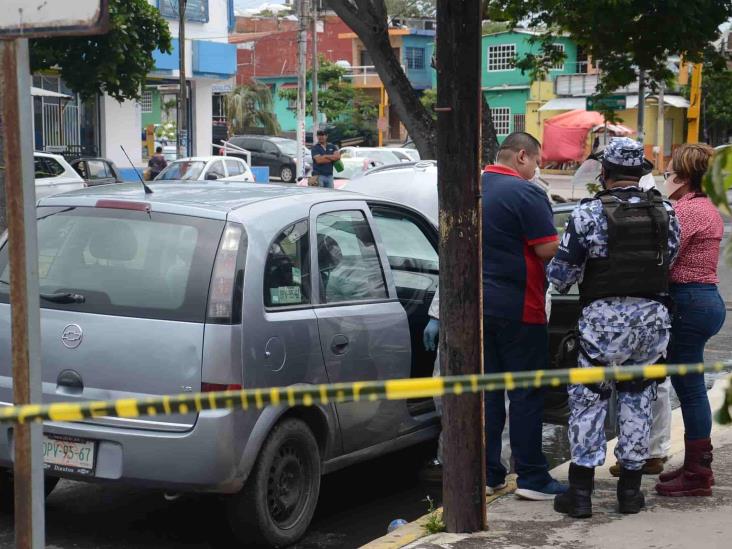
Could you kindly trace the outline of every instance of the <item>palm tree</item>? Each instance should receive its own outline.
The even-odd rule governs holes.
[[[276,135],[282,131],[273,109],[273,99],[270,89],[266,85],[256,84],[238,86],[231,92],[225,96],[225,106],[228,122],[233,133],[243,133],[255,127],[263,128],[267,134]]]

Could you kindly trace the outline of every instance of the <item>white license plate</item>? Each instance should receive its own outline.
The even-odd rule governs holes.
[[[95,452],[96,442],[72,437],[43,434],[43,456],[45,469],[53,472],[78,474],[83,475],[92,475],[94,470]]]

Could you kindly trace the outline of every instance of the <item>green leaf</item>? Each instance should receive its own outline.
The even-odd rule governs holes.
[[[732,186],[732,147],[726,147],[719,150],[714,154],[711,165],[708,170],[703,179],[703,186],[704,190],[715,205],[724,213],[728,215],[732,215],[732,211],[727,199],[727,192]]]

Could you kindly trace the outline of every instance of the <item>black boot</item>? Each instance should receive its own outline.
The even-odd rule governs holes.
[[[623,468],[621,469],[617,488],[617,495],[619,506],[619,512],[625,514],[637,514],[645,505],[645,501],[644,496],[640,489],[643,471],[641,470],[634,471]]]
[[[569,488],[567,492],[556,496],[554,500],[554,507],[555,511],[566,514],[574,518],[588,518],[592,516],[592,507],[591,496],[593,488],[594,476],[594,468],[584,467],[571,463],[569,469]]]

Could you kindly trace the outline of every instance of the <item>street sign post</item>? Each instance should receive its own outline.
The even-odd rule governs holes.
[[[4,143],[4,167],[7,210],[11,320],[11,346],[14,404],[40,403],[42,395],[40,353],[40,316],[38,270],[38,251],[35,209],[35,188],[33,156],[31,87],[28,38],[105,33],[108,25],[107,0],[4,0],[0,14],[0,102],[2,106],[2,127]],[[42,456],[42,424],[24,424],[15,426],[13,434],[14,460],[15,542],[18,549],[40,549],[45,547],[44,494],[44,472]]]
[[[586,110],[590,111],[613,110],[611,111],[626,110],[626,96],[622,95],[610,95],[608,96],[590,96],[586,98]]]

